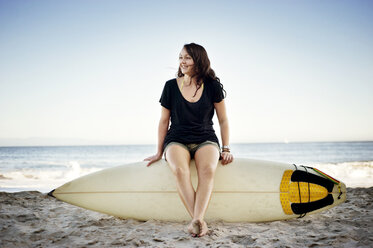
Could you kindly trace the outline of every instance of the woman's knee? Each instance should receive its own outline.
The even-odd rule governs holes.
[[[190,172],[189,168],[182,166],[184,167],[178,166],[177,166],[173,172],[174,172],[174,174],[178,180],[183,180],[181,179],[189,178],[190,176]]]
[[[200,178],[211,179],[214,177],[216,169],[216,165],[215,165],[211,163],[206,163],[208,164],[200,165],[198,168],[198,175]]]

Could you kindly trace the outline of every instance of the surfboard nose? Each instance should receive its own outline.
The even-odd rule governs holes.
[[[50,191],[47,195],[55,198],[55,196],[53,194],[55,190],[54,188],[52,191]]]
[[[280,187],[280,200],[284,213],[288,215],[298,215],[303,216],[308,213],[330,208],[330,207],[338,205],[342,203],[346,200],[346,188],[345,184],[314,168],[302,166],[304,168],[299,168],[295,166],[296,170],[286,170],[283,175]]]
[[[334,205],[338,205],[346,201],[347,197],[347,192],[346,185],[342,182],[337,183],[339,184],[334,185],[333,192],[333,197],[335,201],[336,204]]]

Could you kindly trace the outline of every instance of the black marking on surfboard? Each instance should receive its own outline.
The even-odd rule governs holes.
[[[320,200],[312,202],[306,203],[292,203],[291,206],[292,211],[296,214],[302,215],[315,210],[325,207],[334,203],[334,199],[332,195],[331,194],[327,194],[329,195]]]
[[[324,187],[329,191],[327,192],[332,192],[334,185],[331,181],[324,178],[320,176],[305,172],[306,171],[297,170],[293,172],[291,177],[291,181],[296,182],[306,182],[320,185]]]

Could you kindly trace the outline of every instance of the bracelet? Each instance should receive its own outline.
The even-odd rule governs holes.
[[[222,146],[222,152],[225,152],[230,153],[230,150],[229,146]]]

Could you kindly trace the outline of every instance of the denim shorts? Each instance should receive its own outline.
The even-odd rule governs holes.
[[[166,156],[166,152],[168,148],[172,145],[178,145],[183,147],[190,152],[191,159],[193,159],[195,154],[198,149],[206,145],[215,145],[219,152],[219,158],[221,153],[219,145],[215,142],[211,141],[206,141],[204,142],[197,144],[185,144],[177,142],[171,142],[168,144],[167,145],[164,150],[164,155],[167,162]]]

